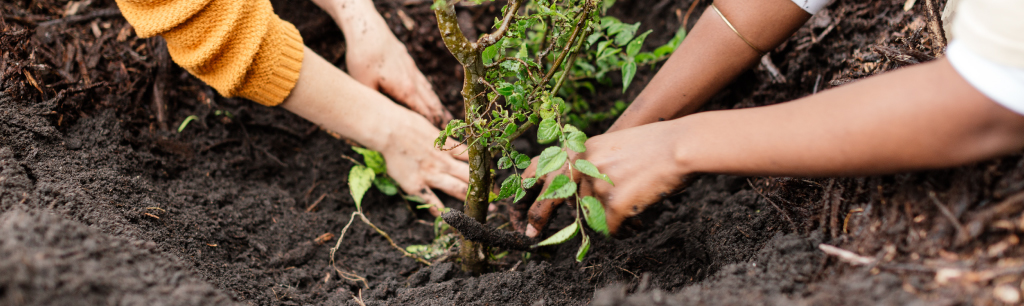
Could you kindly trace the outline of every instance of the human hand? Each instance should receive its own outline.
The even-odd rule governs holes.
[[[429,209],[434,216],[439,216],[444,205],[431,189],[438,189],[460,200],[465,200],[469,178],[469,166],[464,162],[468,157],[465,150],[455,149],[444,151],[434,149],[433,144],[440,131],[420,116],[404,109],[406,118],[390,121],[395,124],[401,125],[392,132],[384,143],[384,147],[375,149],[381,152],[387,163],[387,172],[407,194],[416,196],[422,199],[428,204],[432,204]],[[458,144],[456,140],[448,139],[448,144]]]
[[[571,177],[578,182],[580,197],[593,196],[603,203],[606,213],[606,220],[610,232],[615,233],[625,219],[638,214],[651,204],[672,193],[687,186],[691,176],[677,157],[669,136],[673,134],[668,124],[655,123],[597,136],[589,139],[586,143],[587,152],[583,153],[570,153],[569,162],[573,164],[576,159],[587,159],[614,182],[614,186],[603,180],[574,171]],[[517,231],[523,232],[530,237],[537,237],[546,226],[556,209],[565,199],[535,201],[525,214],[521,211],[513,211],[512,218]],[[570,175],[566,166],[537,180],[544,181],[542,193],[548,188],[551,181],[559,174]],[[523,177],[533,177],[536,171],[536,158],[533,164],[524,171]]]
[[[313,0],[320,6],[330,13],[343,32],[346,40],[346,64],[350,75],[359,82],[373,89],[384,92],[398,102],[423,115],[436,126],[442,126],[452,119],[452,115],[444,108],[428,80],[418,69],[414,61],[403,44],[396,38],[370,1],[366,0]]]

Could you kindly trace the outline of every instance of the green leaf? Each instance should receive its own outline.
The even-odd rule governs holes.
[[[582,243],[576,254],[576,261],[578,262],[582,262],[589,250],[591,246],[589,236],[584,233],[582,236]]]
[[[376,177],[373,181],[373,185],[384,194],[390,196],[397,194],[398,188],[397,184],[392,178],[385,176]]]
[[[499,44],[494,44],[484,49],[482,53],[482,58],[484,62],[484,64],[491,64],[497,55],[499,47]]]
[[[605,181],[614,186],[614,184],[612,181],[607,175],[600,173],[596,166],[592,163],[586,160],[582,159],[577,159],[575,162],[575,168],[579,171],[587,175],[604,180]]]
[[[351,168],[348,179],[348,185],[352,196],[355,202],[357,209],[361,211],[361,200],[370,187],[375,175],[373,170],[365,166],[360,165],[356,165]]]
[[[500,170],[501,169],[507,169],[511,167],[513,163],[512,164],[512,160],[508,157],[502,156],[499,160],[497,164]]]
[[[513,201],[513,202],[517,202],[523,198],[526,194],[525,190],[521,189],[516,189],[515,197]]]
[[[549,118],[541,121],[538,127],[538,143],[543,144],[549,143],[557,139],[561,132],[559,127],[557,121],[551,118]]]
[[[616,34],[614,41],[615,44],[621,46],[625,45],[634,38],[635,33],[639,26],[639,22],[635,23],[635,24],[623,27],[620,32]]]
[[[525,169],[530,166],[531,161],[530,157],[528,155],[522,154],[518,154],[514,157],[516,169],[517,168],[521,169]]]
[[[566,125],[564,129],[568,134],[566,138],[566,143],[569,148],[578,153],[582,153],[586,151],[585,143],[588,137],[581,131],[571,125]]]
[[[625,92],[632,80],[635,75],[637,67],[635,62],[629,62],[622,68],[623,88],[623,92]]]
[[[386,172],[386,166],[385,161],[380,153],[376,151],[358,147],[352,146],[353,150],[362,155],[364,159],[366,166],[373,170],[375,174],[379,175]]]
[[[496,200],[501,200],[509,197],[515,194],[515,190],[519,189],[520,183],[520,177],[517,175],[511,175],[502,182],[499,193]]]
[[[512,95],[514,91],[514,87],[510,84],[505,84],[507,85],[497,88],[497,92],[501,95],[504,96],[508,96]]]
[[[639,53],[645,39],[653,30],[649,30],[638,36],[635,38],[627,45],[627,49],[626,54],[631,57]]]
[[[535,247],[553,245],[561,244],[575,237],[580,230],[580,225],[577,221],[562,229],[553,235],[534,246]]]
[[[512,135],[513,134],[518,130],[518,126],[513,123],[509,123],[505,128],[502,135],[503,137],[507,137]]]
[[[568,157],[567,153],[557,146],[553,146],[546,149],[540,154],[537,167],[536,177],[542,177],[548,173],[560,169],[564,164]]]
[[[563,174],[559,174],[551,183],[548,188],[537,200],[556,199],[567,198],[575,193],[578,185],[568,177]]]
[[[609,236],[609,231],[607,225],[605,211],[603,206],[598,199],[592,196],[586,196],[581,200],[581,204],[584,213],[585,219],[589,227],[595,231],[605,236]]]
[[[524,189],[528,189],[532,187],[536,184],[537,180],[537,178],[527,178],[522,181],[522,188]]]

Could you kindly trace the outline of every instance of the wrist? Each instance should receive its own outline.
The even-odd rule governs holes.
[[[388,29],[387,24],[376,9],[372,1],[368,0],[325,0],[331,2],[328,9],[324,9],[330,14],[342,31],[346,40],[361,39],[365,37],[372,37],[376,31]]]

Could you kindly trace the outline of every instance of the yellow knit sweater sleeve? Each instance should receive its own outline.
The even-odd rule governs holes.
[[[278,105],[288,96],[298,78],[303,56],[303,43],[297,29],[291,24],[282,20],[275,14],[269,0],[115,0],[124,16],[140,37],[163,36],[167,42],[169,53],[176,63],[214,88],[225,97],[240,96],[268,106]]]

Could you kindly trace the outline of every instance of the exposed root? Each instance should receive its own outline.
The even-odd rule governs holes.
[[[506,249],[526,251],[531,250],[535,243],[534,239],[518,232],[508,231],[492,228],[480,223],[459,211],[455,210],[450,210],[442,215],[442,218],[453,228],[457,230],[467,239],[490,246]]]

